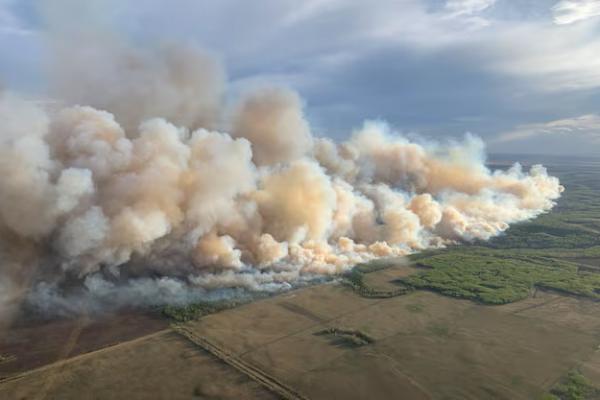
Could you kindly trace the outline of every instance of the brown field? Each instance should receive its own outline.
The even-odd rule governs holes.
[[[0,384],[0,399],[74,399],[250,399],[272,399],[276,398],[258,384],[204,352],[200,351],[187,341],[170,330],[164,330],[129,342],[72,358],[7,380]]]
[[[17,319],[8,332],[4,335],[0,334],[0,354],[8,354],[14,357],[14,361],[7,363],[0,363],[0,378],[42,366],[63,359],[92,351],[140,337],[168,327],[168,322],[156,314],[135,312],[131,311],[97,317],[93,320],[84,317],[77,319],[61,319],[48,321],[40,320]]]
[[[174,331],[167,330],[55,364],[0,382],[0,398],[5,399],[138,399],[166,398],[229,399],[307,398],[312,399],[537,399],[572,368],[577,366],[593,381],[600,382],[600,303],[538,291],[531,299],[503,306],[484,306],[423,291],[386,299],[367,299],[340,285],[326,284],[294,291],[218,313],[184,325]],[[374,343],[358,346],[351,346],[317,333],[331,327],[359,331],[374,339]],[[368,274],[369,284],[391,285],[390,281],[410,272],[410,268],[400,266]]]
[[[586,360],[594,354],[600,341],[600,306],[595,303],[539,292],[537,297],[520,303],[497,307],[482,306],[466,301],[450,299],[425,291],[390,299],[370,300],[353,295],[345,288],[333,286],[319,286],[251,304],[225,313],[213,315],[193,324],[194,331],[218,345],[232,350],[242,359],[259,367],[305,394],[308,398],[325,399],[335,397],[347,399],[384,398],[415,399],[536,399],[571,368]],[[336,346],[314,333],[328,326],[339,326],[363,331],[376,340],[374,344],[356,348]]]

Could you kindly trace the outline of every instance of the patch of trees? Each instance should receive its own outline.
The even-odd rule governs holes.
[[[468,299],[487,304],[505,304],[526,298],[537,288],[556,291],[566,294],[586,297],[600,300],[600,274],[579,269],[577,264],[569,260],[543,256],[536,252],[530,254],[508,250],[497,250],[467,246],[466,246],[412,258],[425,268],[421,272],[402,279],[404,285],[417,289],[429,289],[451,297]]]
[[[590,381],[583,376],[578,370],[571,370],[560,382],[551,389],[550,393],[544,396],[542,400],[590,400],[600,398],[600,390],[592,385]]]
[[[330,327],[321,331],[316,332],[315,335],[322,335],[331,337],[338,340],[337,341],[341,344],[350,346],[354,347],[358,347],[374,343],[376,340],[365,333],[358,330],[346,329],[338,328],[334,327]]]
[[[222,300],[224,301],[204,302],[200,302],[183,305],[166,305],[161,309],[162,315],[176,322],[186,322],[198,319],[206,315],[211,314],[228,309],[236,307],[244,303],[244,301],[238,300]]]

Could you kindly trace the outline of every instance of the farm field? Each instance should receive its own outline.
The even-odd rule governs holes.
[[[600,304],[592,301],[541,291],[529,299],[501,306],[488,306],[423,291],[386,299],[370,299],[359,296],[349,288],[338,285],[321,285],[292,292],[207,316],[179,326],[228,354],[297,392],[302,398],[323,399],[339,396],[349,399],[384,398],[395,392],[398,399],[525,399],[540,398],[573,368],[579,367],[592,380],[600,375]],[[148,398],[148,393],[168,395],[172,398],[280,398],[228,364],[227,359],[216,358],[195,342],[173,330],[168,329],[129,342],[77,357],[6,380],[0,384],[0,397],[7,398],[40,398],[103,398],[102,393],[131,398]],[[332,327],[357,331],[373,339],[373,343],[357,345],[319,334],[323,330]]]
[[[86,354],[77,356],[6,380],[0,384],[0,398],[5,399],[149,399],[155,398],[186,399],[200,398],[205,399],[273,399],[277,398],[249,378],[225,365],[204,352],[198,351],[193,345],[170,330],[163,330],[137,339]]]
[[[346,288],[319,286],[209,316],[188,326],[197,334],[294,387],[309,398],[330,398],[335,395],[350,399],[385,398],[391,393],[397,393],[397,398],[416,399],[480,399],[484,398],[527,399],[540,397],[571,369],[586,361],[593,370],[593,356],[597,354],[600,343],[600,305],[594,302],[539,291],[535,297],[513,304],[491,307],[464,300],[456,300],[430,292],[421,291],[388,299],[370,299],[349,295]],[[362,332],[375,340],[360,347],[337,342],[316,334],[328,327],[340,327]],[[279,326],[278,334],[273,334],[275,326]]]

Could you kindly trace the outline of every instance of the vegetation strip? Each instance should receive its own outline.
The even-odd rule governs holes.
[[[595,387],[577,370],[571,370],[560,382],[551,389],[549,394],[545,395],[541,400],[591,400],[600,398],[600,389]]]
[[[358,330],[344,329],[332,327],[316,332],[315,335],[326,335],[340,338],[348,344],[355,346],[362,346],[374,343],[375,339],[364,333]]]
[[[413,288],[400,283],[398,288],[391,290],[382,290],[370,287],[364,282],[364,275],[384,269],[392,267],[394,263],[387,260],[375,260],[368,263],[357,264],[353,269],[344,276],[343,283],[351,288],[362,297],[369,298],[381,299],[394,297],[406,294],[412,292]]]
[[[176,322],[186,322],[199,319],[204,316],[236,307],[251,301],[246,299],[235,299],[233,300],[227,300],[208,302],[197,302],[184,305],[166,305],[160,310],[162,314]]]
[[[11,362],[16,360],[16,357],[13,355],[6,355],[0,354],[0,364]]]
[[[220,348],[203,337],[199,336],[189,329],[181,325],[174,325],[173,330],[188,340],[193,344],[201,348],[249,377],[265,387],[269,390],[287,400],[308,400],[308,398],[261,370],[253,366],[234,355],[230,354],[225,350]]]

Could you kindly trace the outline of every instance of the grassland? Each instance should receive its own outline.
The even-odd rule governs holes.
[[[197,350],[191,343],[170,330],[164,330],[138,339],[64,360],[57,363],[21,374],[0,382],[0,399],[12,400],[23,399],[69,400],[96,399],[231,399],[265,399],[274,400],[279,398],[243,374],[218,361],[208,353]]]
[[[343,398],[348,399],[508,399],[539,400],[554,387],[558,387],[569,370],[598,351],[600,324],[600,304],[581,298],[543,291],[523,301],[492,307],[467,300],[456,299],[427,291],[416,290],[406,295],[379,299],[360,296],[354,291],[340,285],[320,285],[244,305],[240,307],[209,315],[186,324],[190,330],[277,379],[311,399]],[[354,345],[347,342],[348,336],[357,332],[372,339],[369,344]],[[395,264],[388,269],[364,274],[368,278],[394,270],[410,268]],[[590,364],[589,371],[600,370],[600,361]]]

